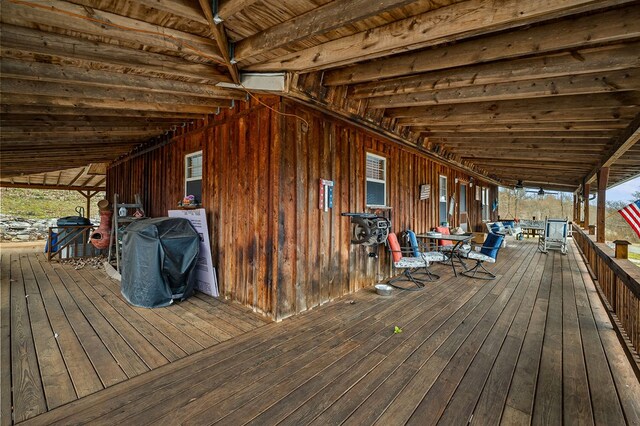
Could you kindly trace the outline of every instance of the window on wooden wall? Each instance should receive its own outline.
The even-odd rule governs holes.
[[[484,221],[488,221],[490,220],[489,213],[489,189],[487,188],[482,188],[482,220]]]
[[[198,202],[202,202],[202,172],[203,168],[202,157],[202,151],[198,151],[185,156],[185,196],[193,195]]]
[[[447,201],[448,203],[447,194],[447,176],[439,176],[439,224],[442,224],[444,222],[448,222],[448,214]]]
[[[465,184],[460,184],[459,197],[459,203],[460,213],[466,213],[467,211],[467,185]]]
[[[387,200],[386,196],[387,188],[386,158],[374,154],[368,153],[366,155],[366,206],[386,206]]]

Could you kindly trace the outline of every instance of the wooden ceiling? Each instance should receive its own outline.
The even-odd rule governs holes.
[[[94,163],[86,166],[49,172],[13,176],[0,178],[0,186],[5,187],[10,187],[59,190],[75,190],[104,191],[106,188],[106,172],[107,164],[103,163]]]
[[[510,186],[523,179],[526,185],[572,191],[595,175],[594,170],[603,165],[611,166],[610,186],[640,174],[640,153],[636,145],[640,115],[640,2],[627,0],[423,0],[220,0],[212,3],[206,0],[58,1],[4,0],[1,13],[2,37],[2,134],[2,176],[46,171],[113,159],[148,140],[246,97],[243,91],[219,88],[216,83],[238,81],[238,72],[290,72],[285,95],[319,107]],[[37,151],[37,164],[31,161]]]

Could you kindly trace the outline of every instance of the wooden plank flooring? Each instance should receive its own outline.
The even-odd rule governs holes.
[[[2,407],[2,424],[18,423],[186,357],[270,323],[239,304],[224,303],[203,294],[198,294],[186,302],[159,309],[132,308],[119,293],[119,283],[107,277],[103,271],[90,268],[75,270],[72,266],[49,262],[40,254],[3,254],[1,259],[2,319],[1,330],[2,382],[0,388]]]
[[[179,305],[173,312],[143,319],[127,314],[131,334],[142,319],[155,326],[157,320],[173,321],[173,315],[181,317],[180,327],[225,320],[229,326],[214,336],[204,326],[192,341],[201,345],[206,335],[216,339],[234,332],[238,333],[230,339],[114,385],[27,420],[24,424],[222,424],[349,425],[450,424],[640,424],[640,384],[625,356],[583,261],[572,242],[568,255],[538,253],[535,241],[511,242],[492,267],[499,277],[491,282],[453,276],[447,267],[435,267],[442,278],[419,292],[395,292],[391,298],[380,297],[368,289],[284,321],[249,330],[256,318],[229,311],[235,306],[224,305],[224,312],[213,311],[203,296]],[[77,282],[71,271],[63,275],[54,264],[54,274],[73,283],[49,284],[92,296],[117,293],[110,283]],[[103,297],[115,312],[93,305],[113,328],[120,305]],[[28,386],[37,389],[37,381],[42,375],[34,375]],[[151,345],[159,349],[163,343],[148,336]],[[39,401],[37,393],[28,395],[30,400]],[[48,298],[41,289],[46,310]],[[91,272],[99,282],[100,274]],[[396,325],[403,330],[394,334]]]

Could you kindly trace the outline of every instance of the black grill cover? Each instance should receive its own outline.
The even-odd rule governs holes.
[[[200,238],[198,234],[188,220],[181,218],[150,218],[139,220],[130,224],[123,233],[121,293],[132,305],[149,308],[167,306],[175,299],[183,300],[193,294],[195,283],[195,268],[199,253]]]

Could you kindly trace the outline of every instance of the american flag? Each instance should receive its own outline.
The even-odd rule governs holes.
[[[624,208],[618,211],[628,223],[640,238],[640,200],[637,200]]]

